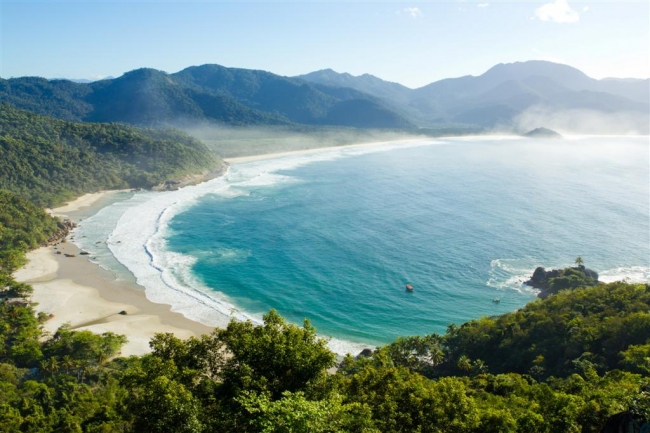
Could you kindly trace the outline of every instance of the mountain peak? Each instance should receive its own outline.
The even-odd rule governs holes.
[[[498,74],[506,74],[514,78],[533,75],[555,76],[562,75],[570,75],[584,79],[589,77],[581,71],[569,65],[540,60],[531,60],[527,61],[510,63],[498,63],[480,76],[486,76]]]

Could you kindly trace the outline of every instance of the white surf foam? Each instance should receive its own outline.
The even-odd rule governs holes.
[[[535,268],[531,260],[523,259],[493,259],[490,265],[489,278],[486,284],[490,287],[500,290],[514,290],[521,293],[526,292],[532,292],[536,294],[537,290],[523,283],[529,279]]]
[[[650,267],[644,266],[622,266],[603,271],[599,273],[599,281],[606,282],[606,283],[618,281],[624,281],[632,283],[650,283]]]
[[[329,338],[327,346],[333,352],[339,355],[343,355],[350,354],[356,356],[361,353],[364,349],[368,348],[374,350],[376,346],[361,343],[357,343],[339,339],[333,338]]]
[[[491,268],[489,272],[490,278],[486,284],[498,290],[503,290],[512,289],[520,292],[527,291],[537,292],[538,290],[524,284],[532,275],[536,266],[531,264],[536,261],[525,259],[496,259],[491,261]],[[606,283],[618,281],[624,281],[632,283],[650,283],[650,267],[644,266],[621,266],[614,268],[605,270],[599,272],[599,281]],[[559,265],[546,267],[548,269],[560,269],[567,266],[558,264]]]

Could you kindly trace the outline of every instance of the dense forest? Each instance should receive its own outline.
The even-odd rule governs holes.
[[[175,73],[146,68],[130,71],[119,77],[87,83],[77,83],[62,79],[52,80],[36,77],[0,79],[0,101],[39,114],[77,122],[121,122],[137,125],[151,125],[212,122],[234,126],[269,125],[324,125],[362,128],[403,129],[418,132],[420,128],[483,129],[522,133],[544,126],[563,132],[610,134],[649,133],[648,80],[596,80],[569,66],[543,61],[528,61],[496,65],[481,75],[442,79],[414,90],[367,74],[357,76],[325,70],[295,77],[284,77],[265,71],[226,67],[214,64],[192,66]]]
[[[110,333],[99,335],[62,327],[53,335],[44,335],[40,325],[47,318],[28,303],[30,286],[13,281],[10,273],[24,261],[24,254],[56,231],[58,222],[33,205],[9,192],[0,192],[0,238],[0,288],[0,335],[4,343],[0,352],[0,432],[466,432],[599,432],[617,413],[640,426],[650,415],[650,286],[620,282],[589,287],[570,287],[513,313],[471,321],[461,326],[450,325],[445,334],[402,338],[376,351],[338,361],[307,320],[302,327],[287,323],[274,310],[265,315],[263,325],[234,321],[208,335],[183,341],[170,334],[158,334],[151,342],[152,353],[141,357],[116,358],[126,337]]]
[[[407,119],[376,97],[356,90],[318,87],[300,79],[279,76],[265,71],[228,68],[217,65],[202,65],[171,74],[148,68],[133,70],[117,78],[88,83],[76,83],[65,80],[48,80],[36,77],[24,77],[0,80],[0,101],[40,114],[77,122],[121,122],[136,125],[157,126],[182,122],[187,123],[209,121],[238,126],[263,125],[287,125],[294,124],[350,126],[362,128],[409,128],[413,126]]]
[[[40,206],[52,206],[86,193],[104,189],[139,187],[148,188],[169,180],[192,174],[205,173],[218,169],[222,163],[220,159],[199,141],[179,131],[168,129],[145,129],[116,124],[74,123],[41,116],[17,109],[8,104],[0,104],[0,188],[14,192]]]

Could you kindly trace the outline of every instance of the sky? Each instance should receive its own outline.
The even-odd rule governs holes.
[[[574,66],[592,77],[650,78],[650,2],[646,0],[612,1],[595,0],[499,1],[482,0],[394,1],[269,1],[99,0],[0,0],[0,77],[39,76],[48,78],[97,79],[109,76],[117,77],[130,70],[149,67],[172,73],[190,66],[212,63],[230,67],[265,70],[281,75],[292,76],[328,68],[357,75],[367,73],[414,88],[445,78],[481,74],[496,64],[530,60],[547,60]]]

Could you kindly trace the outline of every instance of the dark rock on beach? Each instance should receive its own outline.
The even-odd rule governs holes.
[[[72,229],[77,227],[76,223],[68,219],[58,222],[58,231],[49,238],[42,246],[56,245],[61,242],[65,242]]]
[[[372,349],[368,348],[365,348],[359,353],[358,358],[363,357],[371,357],[373,353]]]

